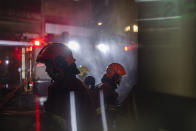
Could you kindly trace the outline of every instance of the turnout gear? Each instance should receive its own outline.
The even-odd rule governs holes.
[[[114,83],[110,85],[111,81],[102,81],[103,83],[98,86],[99,87],[94,90],[93,91],[93,96],[95,101],[96,107],[96,112],[99,117],[100,121],[102,121],[102,123],[103,131],[115,131],[115,127],[116,125],[114,124],[115,122],[118,104],[117,97],[118,99],[118,94],[115,90],[115,88],[117,88]],[[109,80],[108,78],[107,80]]]
[[[93,92],[93,96],[95,101],[96,107],[97,116],[98,115],[101,117],[102,121],[102,126],[104,130],[104,131],[108,130],[111,131],[115,131],[116,129],[116,117],[118,110],[119,104],[117,98],[118,98],[118,94],[115,90],[120,82],[122,75],[123,77],[126,73],[126,72],[122,65],[121,65],[117,63],[113,63],[109,65],[106,70],[106,74],[101,78],[102,83],[98,85],[98,86]]]
[[[44,117],[48,119],[45,125],[47,125],[47,122],[56,121],[52,127],[57,127],[62,128],[58,130],[70,131],[74,128],[78,128],[81,131],[90,131],[94,130],[96,121],[96,114],[94,106],[90,95],[88,91],[80,80],[75,77],[79,72],[75,63],[75,59],[73,58],[72,53],[65,45],[58,43],[54,43],[44,47],[40,52],[37,58],[37,62],[45,63],[46,67],[46,71],[52,79],[51,83],[48,89],[48,96],[47,100],[44,104],[45,111],[46,111],[45,115],[49,117]],[[48,131],[52,130],[53,131],[54,129],[42,128],[42,122],[41,123],[40,128]],[[63,122],[66,125],[62,125]]]
[[[93,127],[91,127],[91,125],[95,124],[91,122],[95,122],[95,109],[91,102],[91,98],[87,89],[83,86],[82,82],[75,77],[74,76],[68,77],[70,76],[66,76],[62,81],[58,81],[52,82],[49,88],[48,89],[48,98],[44,105],[45,109],[45,111],[58,116],[65,119],[65,121],[68,126],[66,126],[68,131],[71,131],[71,118],[70,120],[71,115],[70,115],[72,111],[70,109],[70,93],[72,90],[75,94],[76,111],[77,125],[79,129],[83,131],[87,130],[91,131]]]

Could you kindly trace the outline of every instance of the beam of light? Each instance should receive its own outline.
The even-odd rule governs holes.
[[[36,111],[36,131],[40,131],[40,120],[39,107],[39,97],[37,92],[35,97]]]
[[[76,111],[75,99],[75,95],[74,91],[71,91],[70,94],[70,104],[71,118],[71,123],[72,131],[77,131],[77,124]]]
[[[80,46],[78,42],[76,41],[69,41],[67,45],[68,47],[69,48],[74,51],[78,51],[80,48]]]
[[[40,46],[40,41],[39,40],[35,40],[34,43],[35,46]]]
[[[45,101],[47,100],[47,97],[39,97],[39,102],[41,106],[43,106]]]
[[[31,52],[33,50],[32,46],[28,47],[26,49],[27,52]]]
[[[108,131],[107,122],[105,110],[104,98],[103,91],[101,88],[100,93],[100,99],[101,113],[102,121],[103,131]]]
[[[104,24],[102,22],[99,22],[96,24],[100,26]]]
[[[138,26],[137,25],[133,25],[133,32],[138,32]]]
[[[0,40],[0,45],[11,46],[28,46],[32,44],[28,42],[24,42],[12,41]]]
[[[7,65],[11,62],[8,60],[6,60],[5,63]]]
[[[96,47],[97,49],[104,53],[107,53],[109,50],[109,46],[105,44],[98,44]]]
[[[133,44],[129,46],[125,46],[124,49],[126,52],[130,50],[136,49],[137,48],[137,44]]]
[[[125,46],[124,49],[126,51],[128,51],[128,46]]]
[[[131,27],[130,26],[126,26],[124,29],[125,32],[127,32],[131,30]]]

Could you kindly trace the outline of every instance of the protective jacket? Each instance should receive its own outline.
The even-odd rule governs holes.
[[[103,118],[101,118],[101,105],[102,107],[101,102],[100,96],[101,97],[100,93],[102,90],[103,94],[104,104],[107,122],[107,125],[109,129],[109,131],[114,131],[115,126],[114,122],[115,122],[117,110],[118,104],[117,97],[118,99],[118,94],[115,90],[117,87],[116,83],[111,79],[104,75],[102,79],[102,83],[97,86],[95,90],[93,90],[94,101],[96,106],[96,112],[99,117],[100,121],[103,121]]]
[[[92,131],[93,125],[95,125],[96,117],[95,113],[95,109],[93,105],[92,100],[87,89],[84,86],[81,81],[77,79],[74,75],[70,76],[65,76],[64,79],[57,81],[51,82],[51,84],[48,89],[48,98],[44,106],[47,113],[54,114],[64,119],[65,119],[66,127],[66,131],[71,131],[71,123],[70,98],[70,93],[72,90],[75,94],[76,115],[76,118],[78,131]]]

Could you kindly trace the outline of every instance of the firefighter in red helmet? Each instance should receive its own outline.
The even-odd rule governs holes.
[[[51,78],[51,83],[48,89],[48,96],[47,100],[44,104],[45,113],[42,118],[43,122],[40,126],[41,131],[42,130],[52,131],[56,130],[60,131],[62,130],[66,131],[70,131],[74,128],[79,128],[80,131],[93,131],[92,127],[94,123],[92,123],[95,118],[95,110],[92,104],[90,96],[88,90],[85,88],[80,80],[76,78],[76,74],[80,74],[75,63],[75,60],[70,49],[63,44],[57,43],[51,43],[44,47],[39,53],[36,60],[38,62],[44,63],[46,66],[46,71]]]
[[[121,64],[117,63],[113,63],[109,65],[106,70],[106,74],[105,75],[107,76],[104,76],[112,80],[114,82],[112,83],[119,84],[120,84],[122,76],[126,75],[126,72],[124,68]]]
[[[115,119],[118,105],[119,105],[117,100],[118,94],[115,90],[120,83],[122,78],[122,76],[126,75],[126,72],[124,68],[121,64],[117,63],[111,63],[106,69],[106,71],[103,77],[102,78],[102,83],[98,85],[98,89],[97,87],[94,92],[96,107],[97,114],[100,114],[101,120],[102,118],[102,123],[103,129],[111,131],[115,131],[116,129]]]

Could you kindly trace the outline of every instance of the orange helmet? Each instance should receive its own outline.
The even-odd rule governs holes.
[[[122,77],[124,75],[126,75],[126,72],[124,68],[121,64],[117,63],[113,63],[109,65],[106,70],[106,76],[112,79],[115,77],[119,76]]]
[[[73,57],[71,50],[63,44],[59,43],[52,43],[47,45],[39,52],[39,53],[36,60],[38,62],[44,63],[48,61],[50,61],[54,64],[56,68],[60,68],[65,65],[67,67],[68,67],[74,63],[75,63],[75,59]]]

